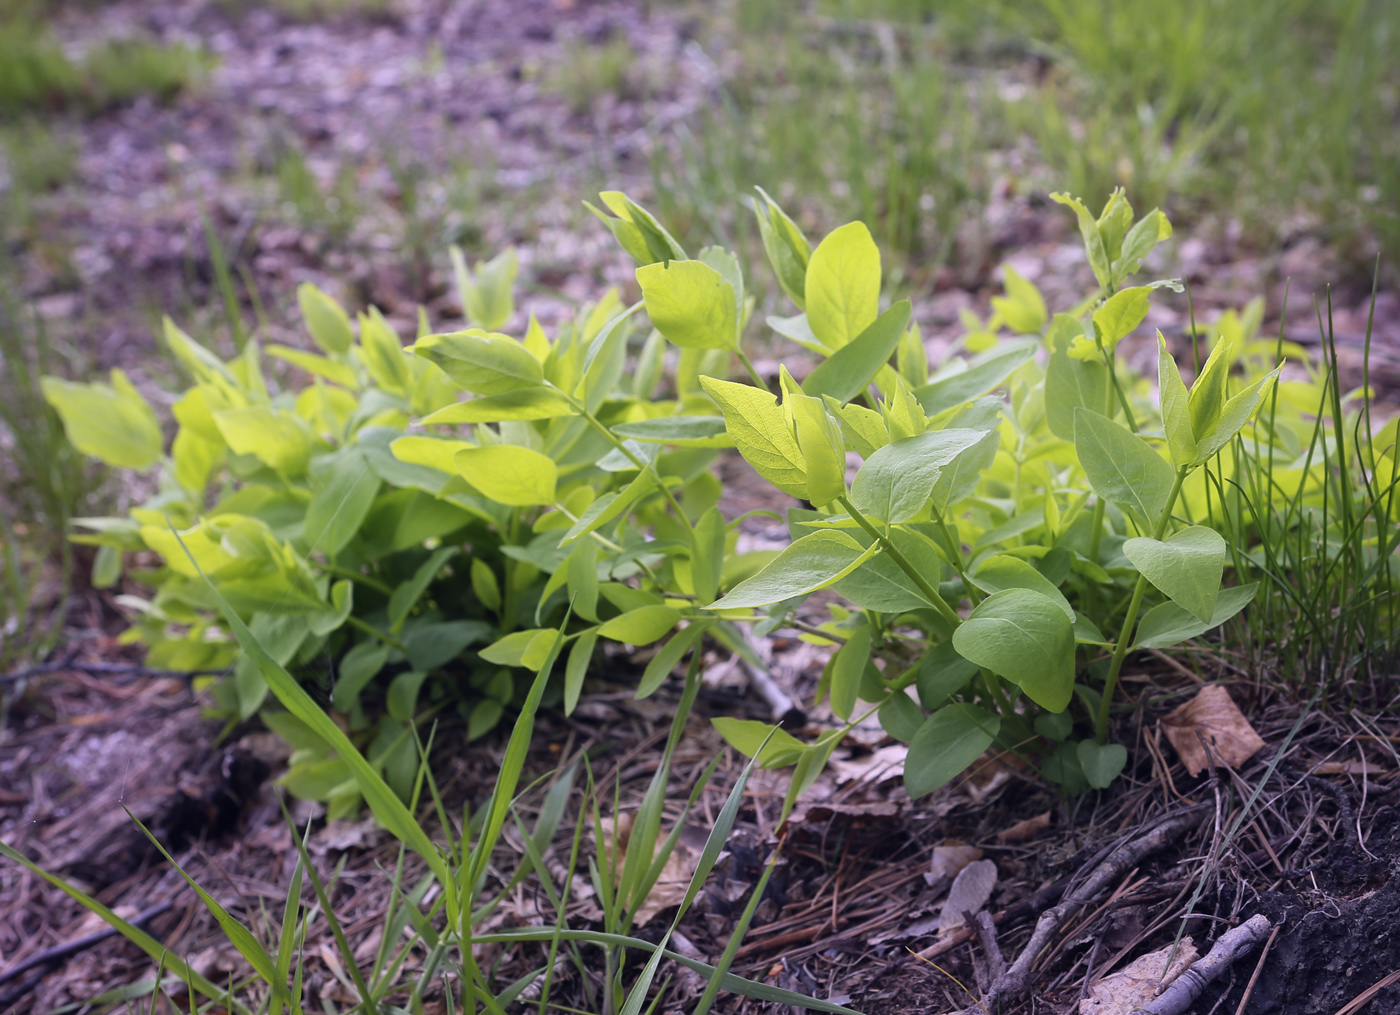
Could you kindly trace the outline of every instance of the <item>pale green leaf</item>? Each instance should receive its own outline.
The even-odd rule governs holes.
[[[1203,526],[1191,526],[1173,534],[1164,540],[1142,537],[1127,540],[1123,545],[1123,552],[1133,564],[1153,585],[1202,621],[1209,621],[1214,613],[1227,551],[1225,540],[1213,529]]]
[[[1075,446],[1082,466],[1095,493],[1109,501],[1127,506],[1136,513],[1142,525],[1153,526],[1164,510],[1175,479],[1174,469],[1147,442],[1113,420],[1082,407],[1075,410]]]
[[[735,446],[727,434],[724,417],[714,416],[700,416],[676,415],[614,425],[611,430],[619,436],[648,443],[660,443],[682,447],[723,448]]]
[[[1074,610],[1061,591],[1039,571],[1021,558],[1003,554],[996,554],[982,560],[974,573],[969,576],[971,583],[985,592],[994,593],[1013,588],[1030,589],[1043,595],[1058,605],[1072,624],[1075,618]]]
[[[897,349],[909,323],[911,308],[909,301],[901,300],[880,316],[850,342],[837,350],[809,374],[802,384],[802,390],[809,396],[830,397],[844,404],[864,390],[871,383],[880,367],[886,364]]]
[[[502,504],[517,506],[550,505],[554,503],[558,473],[557,465],[546,455],[528,448],[512,445],[493,445],[458,450],[453,459],[456,472],[485,496]]]
[[[1232,618],[1251,602],[1258,588],[1257,582],[1220,591],[1214,611],[1209,621],[1202,621],[1174,602],[1162,603],[1148,612],[1139,623],[1133,649],[1162,649],[1198,636]]]
[[[966,370],[952,371],[946,369],[933,377],[928,384],[916,389],[914,393],[926,413],[933,416],[986,393],[1000,385],[1016,370],[1034,357],[1035,346],[1027,343],[996,351],[972,363]]]
[[[804,457],[795,435],[791,431],[774,395],[753,386],[702,376],[701,383],[705,391],[719,406],[724,416],[727,431],[740,453],[758,473],[783,492],[795,497],[806,498],[807,490]]]
[[[880,253],[866,226],[860,222],[851,222],[830,232],[812,253],[805,276],[804,287],[807,319],[813,333],[826,348],[834,352],[858,336],[877,318],[881,278]]]
[[[968,429],[930,431],[893,442],[875,452],[861,467],[852,485],[851,496],[856,506],[863,512],[891,525],[907,521],[915,517],[928,501],[942,467],[950,463],[963,451],[982,440],[985,435],[983,431]]]
[[[682,348],[717,349],[736,349],[738,341],[738,308],[734,288],[716,269],[700,261],[671,261],[652,264],[637,268],[636,275],[642,290],[647,313],[654,327],[669,341]]]
[[[511,391],[539,386],[544,377],[541,363],[520,343],[508,336],[472,329],[463,332],[429,335],[419,339],[411,348],[412,353],[435,364],[463,389],[479,395],[498,395]]]
[[[298,287],[297,298],[306,326],[316,344],[324,351],[331,354],[345,354],[354,342],[354,333],[347,315],[337,302],[311,283],[303,283]]]
[[[159,461],[162,453],[162,435],[153,410],[120,370],[111,371],[111,385],[74,383],[51,377],[41,379],[41,388],[46,401],[58,412],[69,440],[78,451],[119,468],[145,469]]]
[[[358,448],[351,445],[317,462],[310,472],[312,496],[306,510],[304,536],[310,552],[321,552],[333,559],[355,536],[369,511],[380,487],[380,480]]]
[[[679,610],[663,605],[648,605],[631,610],[603,623],[598,630],[600,636],[635,646],[648,645],[660,638],[673,628],[680,619]]]
[[[565,396],[556,389],[540,386],[519,389],[492,396],[479,397],[445,406],[420,420],[423,425],[481,423],[508,421],[528,421],[554,418],[573,414],[574,410]]]
[[[852,536],[836,530],[822,530],[796,540],[757,574],[739,584],[727,595],[713,605],[712,609],[721,610],[765,606],[821,589],[833,584],[852,572],[879,551],[878,543],[865,550]]]

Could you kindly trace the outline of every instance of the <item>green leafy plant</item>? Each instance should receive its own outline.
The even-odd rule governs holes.
[[[1138,218],[1119,191],[1096,217],[1070,198],[1101,292],[1076,315],[1049,315],[1038,291],[1013,273],[988,325],[978,325],[975,356],[948,362],[931,375],[905,301],[881,311],[881,254],[862,223],[842,225],[813,248],[766,194],[756,206],[764,242],[780,284],[803,312],[768,324],[823,359],[800,384],[783,369],[777,398],[756,376],[751,384],[701,377],[737,450],[777,490],[812,506],[788,510],[793,543],[758,573],[731,587],[712,607],[719,615],[779,625],[806,596],[828,587],[847,601],[820,630],[836,647],[818,688],[840,720],[853,723],[876,709],[890,735],[910,743],[905,784],[917,796],[946,783],[992,745],[1021,753],[1067,790],[1108,785],[1127,760],[1123,747],[1107,742],[1111,706],[1123,661],[1132,649],[1159,648],[1195,637],[1228,620],[1249,602],[1255,586],[1220,589],[1228,548],[1216,530],[1176,511],[1183,484],[1248,424],[1277,376],[1277,368],[1230,395],[1226,344],[1212,357],[1189,392],[1165,352],[1160,364],[1165,441],[1144,438],[1139,421],[1158,414],[1142,384],[1119,368],[1114,346],[1141,323],[1158,283],[1124,288],[1125,281],[1171,229],[1158,210]],[[671,341],[737,349],[744,281],[719,254],[681,262],[635,209],[616,207],[612,228],[639,263],[638,278],[652,322]],[[834,742],[803,743],[776,737],[761,764],[799,766],[799,784],[819,771]],[[740,750],[754,751],[762,730],[718,721]],[[850,452],[864,460],[848,485],[846,463]],[[1018,335],[1002,340],[993,333],[1004,326]],[[1006,386],[1009,399],[988,395]]]

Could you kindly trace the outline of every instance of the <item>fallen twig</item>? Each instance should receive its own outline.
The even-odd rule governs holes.
[[[1269,919],[1261,914],[1252,918],[1222,935],[1206,956],[1198,960],[1169,985],[1156,999],[1141,1009],[1144,1015],[1184,1015],[1209,983],[1223,974],[1236,959],[1246,954],[1269,934],[1272,928]]]
[[[119,932],[113,926],[92,933],[46,949],[0,972],[0,984],[6,983],[33,969],[48,966],[115,936]],[[162,902],[143,911],[128,921],[133,926],[139,926],[170,910],[172,903]]]
[[[81,661],[70,656],[0,674],[0,684],[21,682],[40,676],[63,671],[74,671],[93,676],[126,676],[130,675],[160,678],[177,678],[188,682],[197,676],[222,675],[228,673],[228,668],[197,670],[176,670],[154,669],[138,664]]]
[[[1101,863],[1057,905],[1041,914],[1029,941],[1011,967],[994,984],[980,1005],[967,1011],[995,1011],[1000,1000],[1022,996],[1027,989],[1034,962],[1066,919],[1082,907],[1093,901],[1145,857],[1164,848],[1178,835],[1199,822],[1204,804],[1167,815],[1146,833],[1113,849]]]

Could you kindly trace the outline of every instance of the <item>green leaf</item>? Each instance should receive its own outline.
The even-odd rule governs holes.
[[[710,608],[720,610],[765,606],[821,589],[833,584],[854,571],[878,552],[878,543],[866,550],[848,534],[835,530],[822,530],[796,540],[757,574],[741,583]]]
[[[291,477],[301,476],[306,472],[312,449],[311,439],[304,422],[285,410],[277,411],[264,403],[245,407],[224,409],[213,412],[213,417],[220,433],[234,453],[255,456],[271,468]]]
[[[996,351],[960,371],[942,370],[927,384],[915,390],[914,393],[927,415],[933,416],[986,393],[1000,385],[1016,370],[1034,357],[1035,345],[1023,344],[1004,350]]]
[[[715,600],[718,594],[724,562],[724,554],[728,530],[723,516],[716,505],[706,510],[696,522],[692,533],[691,554],[691,573],[692,583],[699,606],[707,606]]]
[[[585,201],[585,206],[607,225],[619,243],[639,266],[665,260],[686,260],[686,254],[677,242],[656,220],[652,215],[621,192],[607,191],[600,194],[603,204],[618,217],[612,218]]]
[[[783,409],[794,425],[799,446],[803,455],[806,480],[806,498],[815,506],[823,506],[846,494],[845,476],[846,464],[844,445],[837,422],[830,417],[822,400],[801,393],[783,366],[781,372],[785,392]]]
[[[990,594],[1013,588],[1030,589],[1043,595],[1058,605],[1072,624],[1075,617],[1074,610],[1060,590],[1035,568],[1018,557],[998,553],[983,560],[969,579],[978,588]]]
[[[401,630],[404,622],[428,587],[446,564],[458,551],[457,547],[447,546],[436,549],[415,571],[413,576],[395,587],[388,604],[387,615],[391,632],[396,633]]]
[[[111,385],[74,383],[51,377],[44,377],[40,383],[45,400],[59,413],[69,440],[78,451],[119,468],[146,469],[160,460],[163,445],[160,427],[150,406],[118,368],[111,371]]]
[[[1121,250],[1115,263],[1115,276],[1120,280],[1137,271],[1143,259],[1162,241],[1172,236],[1172,228],[1165,214],[1154,208],[1144,215],[1128,232],[1123,240]]]
[[[725,717],[717,717],[710,721],[728,743],[745,756],[756,759],[760,768],[780,768],[796,763],[807,746],[779,727],[752,720],[742,720]]]
[[[1075,445],[1080,462],[1095,493],[1108,500],[1128,507],[1137,514],[1140,525],[1151,527],[1163,512],[1175,481],[1175,471],[1146,441],[1115,421],[1085,408],[1076,408],[1075,413]]]
[[[387,661],[389,647],[377,641],[367,641],[354,646],[339,662],[332,692],[334,708],[342,712],[350,712],[364,687],[382,670]]]
[[[475,398],[441,408],[420,420],[422,425],[447,424],[470,424],[509,421],[531,421],[572,415],[575,411],[563,394],[555,389],[541,386],[522,388],[497,395]]]
[[[493,612],[499,612],[502,604],[502,595],[499,582],[493,569],[481,558],[472,558],[470,578],[473,591],[479,602]]]
[[[951,696],[961,691],[979,673],[979,666],[958,654],[951,641],[940,642],[924,654],[919,661],[916,676],[916,685],[921,703],[926,710],[939,707]]]
[[[331,747],[349,767],[357,785],[379,822],[423,859],[441,886],[456,884],[441,853],[397,795],[356,748],[349,738],[286,670],[265,652],[240,618],[206,577],[205,585],[243,651],[253,658],[269,687],[285,707]]]
[[[924,711],[903,691],[894,694],[878,711],[877,715],[881,725],[890,736],[897,740],[907,743],[914,739],[925,720]]]
[[[959,702],[945,705],[923,722],[911,741],[905,763],[904,780],[906,789],[911,798],[923,797],[944,786],[964,771],[990,747],[1000,730],[1000,719],[975,705]]]
[[[681,617],[680,612],[674,608],[662,605],[648,605],[629,611],[602,624],[598,630],[600,636],[635,646],[649,645],[663,636],[674,627]]]
[[[715,416],[675,415],[615,425],[611,429],[617,436],[650,443],[659,443],[683,447],[714,448],[726,448],[735,446],[727,434],[724,417]]]
[[[805,305],[808,322],[817,340],[834,353],[863,332],[877,319],[881,277],[880,253],[866,226],[860,222],[852,222],[837,228],[827,235],[811,255],[804,281]]]
[[[544,378],[541,363],[521,344],[508,336],[472,329],[463,332],[429,335],[419,339],[411,348],[412,353],[435,364],[463,389],[479,395],[492,396],[520,389],[538,387]]]
[[[465,259],[460,248],[453,244],[449,249],[462,306],[468,321],[488,331],[494,331],[504,326],[514,313],[513,288],[518,272],[518,255],[514,248],[507,248],[490,261],[477,263],[475,273],[468,271]]]
[[[1071,699],[1074,680],[1074,660],[1075,644],[1071,621],[1058,603],[1037,591],[1015,588],[995,593],[984,600],[953,633],[953,645],[961,656],[1018,684],[1034,702],[1051,712],[1063,711]]]
[[[1075,212],[1090,265],[1101,287],[1107,289],[1112,281],[1110,256],[1097,222],[1080,199],[1064,193],[1051,193],[1049,197],[1056,202],[1069,207]]]
[[[406,352],[398,336],[376,308],[371,308],[369,314],[360,316],[359,320],[360,340],[359,356],[374,382],[386,390],[399,394],[407,394],[413,382],[411,371],[414,363]]]
[[[783,492],[804,499],[807,494],[805,460],[795,435],[791,431],[775,396],[753,386],[702,376],[701,384],[705,391],[719,406],[724,416],[727,431],[740,453],[758,473]]]
[[[1125,745],[1114,743],[1101,745],[1093,741],[1082,741],[1077,746],[1076,752],[1086,779],[1091,787],[1098,789],[1107,788],[1122,771],[1127,761],[1127,751]]]
[[[478,653],[484,661],[503,666],[522,667],[529,666],[529,662],[539,644],[550,645],[550,641],[539,641],[543,637],[553,638],[558,632],[550,628],[536,628],[516,631],[501,637]]]
[[[312,496],[306,510],[304,536],[310,552],[322,552],[332,559],[346,546],[359,530],[379,491],[380,480],[358,448],[353,446],[343,449],[317,463],[311,470]]]
[[[565,715],[570,715],[576,707],[587,671],[591,663],[598,636],[597,628],[589,628],[580,634],[571,649],[566,668],[564,694],[564,705]]]
[[[1220,418],[1224,407],[1229,371],[1233,361],[1233,344],[1222,336],[1212,349],[1205,364],[1194,381],[1188,396],[1188,406],[1193,434],[1199,442],[1212,432]]]
[[[850,342],[837,350],[809,374],[802,384],[802,390],[808,395],[818,397],[828,396],[844,404],[864,390],[871,383],[881,366],[885,365],[896,350],[909,324],[912,309],[908,300],[901,300],[874,321]]]
[[[637,268],[636,275],[642,290],[647,313],[653,325],[666,339],[681,348],[716,349],[736,349],[738,342],[738,307],[733,286],[713,267],[698,260],[661,262]]]
[[[873,410],[854,404],[842,405],[830,396],[825,396],[824,401],[829,411],[838,420],[847,446],[858,453],[862,458],[868,459],[875,451],[889,443],[889,433],[882,416]]]
[[[869,624],[863,624],[850,632],[846,642],[834,655],[831,666],[830,700],[833,713],[845,722],[849,720],[859,695],[861,679],[870,660],[872,632]]]
[[[1174,602],[1161,603],[1144,615],[1138,626],[1133,649],[1162,649],[1198,636],[1232,618],[1253,600],[1258,588],[1257,582],[1221,590],[1216,601],[1215,608],[1209,621],[1202,621]]]
[[[930,503],[935,515],[946,516],[949,509],[972,495],[979,485],[983,472],[991,467],[1001,446],[1001,431],[995,427],[984,433],[981,439],[962,451],[949,463],[941,468],[933,487]]]
[[[1281,364],[1266,376],[1257,380],[1227,401],[1210,431],[1199,439],[1195,458],[1192,464],[1202,464],[1229,442],[1251,419],[1278,378],[1282,368]]]
[[[1045,382],[1045,406],[1047,422],[1055,436],[1068,441],[1074,440],[1074,410],[1080,407],[1102,414],[1108,403],[1110,379],[1107,369],[1097,356],[1088,360],[1069,355],[1071,344],[1084,338],[1083,327],[1079,321],[1067,315],[1055,315],[1048,338],[1052,347]]]
[[[493,633],[495,627],[481,620],[430,621],[418,619],[407,624],[402,636],[410,665],[421,671],[435,670],[458,658],[467,647],[485,640]]]
[[[913,519],[930,499],[933,487],[943,467],[951,462],[963,451],[981,441],[985,435],[983,431],[968,429],[933,430],[893,442],[875,452],[863,465],[857,474],[851,488],[852,501],[862,512],[888,524],[899,524]]]
[[[1168,353],[1164,336],[1158,331],[1159,346],[1158,357],[1159,389],[1164,430],[1173,464],[1178,467],[1192,464],[1197,456],[1197,443],[1192,426],[1189,407],[1189,396],[1174,358]]]
[[[648,697],[663,685],[684,656],[703,636],[709,624],[702,621],[692,623],[684,629],[678,632],[661,648],[647,665],[635,694],[636,700]]]
[[[337,302],[311,283],[303,283],[298,287],[297,298],[306,326],[316,344],[328,354],[338,355],[348,352],[354,341],[354,333],[347,315]]]
[[[347,388],[354,389],[359,386],[354,370],[345,363],[302,350],[274,344],[267,346],[266,350],[269,355],[299,367],[310,373]]]
[[[991,298],[991,305],[1010,329],[1020,334],[1037,334],[1044,325],[1048,316],[1046,305],[1037,287],[1018,273],[1009,263],[1003,266],[1006,296]]]
[[[1150,307],[1151,288],[1141,286],[1124,289],[1116,293],[1093,313],[1092,321],[1106,350],[1112,350],[1120,340],[1133,332],[1145,318]],[[1084,342],[1088,347],[1088,352],[1097,355],[1097,347],[1085,338]]]
[[[1202,621],[1209,621],[1214,613],[1227,551],[1225,540],[1213,529],[1202,526],[1191,526],[1173,534],[1164,541],[1143,537],[1129,539],[1123,545],[1123,552],[1133,564],[1153,585]]]
[[[811,254],[810,242],[796,224],[761,187],[755,187],[762,198],[762,203],[755,201],[752,205],[758,221],[765,251],[783,290],[801,310],[805,305],[805,277]]]
[[[619,493],[606,493],[591,503],[578,520],[561,538],[559,546],[564,547],[619,518],[652,489],[655,484],[650,471],[641,471],[633,481]]]
[[[933,606],[899,565],[888,554],[878,553],[832,586],[833,590],[858,607],[888,613],[899,613]],[[935,585],[944,570],[944,557],[932,540],[920,533],[903,527],[894,527],[888,534],[889,538],[909,562]]]
[[[492,445],[484,447],[465,448],[456,452],[453,460],[457,473],[489,499],[511,506],[553,505],[555,499],[558,470],[553,460],[540,452],[516,445]]]
[[[597,604],[599,592],[598,571],[598,546],[593,540],[583,540],[575,545],[563,568],[572,599],[574,612],[588,621],[597,622]],[[557,571],[550,581],[559,576]]]

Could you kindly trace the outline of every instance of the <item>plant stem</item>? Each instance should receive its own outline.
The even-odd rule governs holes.
[[[963,620],[928,581],[885,535],[880,532],[851,502],[847,496],[841,496],[836,500],[861,526],[869,536],[875,539],[896,564],[914,583],[930,604],[952,627],[957,627]]]
[[[1138,615],[1148,582],[1145,575],[1140,574],[1135,585],[1124,622],[1117,640],[1106,679],[1095,726],[1096,739],[1101,744],[1106,742],[1108,718],[1112,696],[1135,628]],[[1167,502],[1157,522],[1153,535],[1154,539],[1161,540],[1169,523],[1173,508],[1189,470],[1189,466],[1183,466],[1177,470],[1176,477]]]
[[[736,348],[736,353],[739,359],[755,386],[765,391],[769,390],[768,386],[747,355],[741,348]]]
[[[650,472],[655,480],[663,495],[688,533],[693,534],[693,527],[689,519],[656,469],[654,462],[642,460],[595,417],[583,404],[571,396],[565,395],[571,406],[613,446],[641,470]]]

